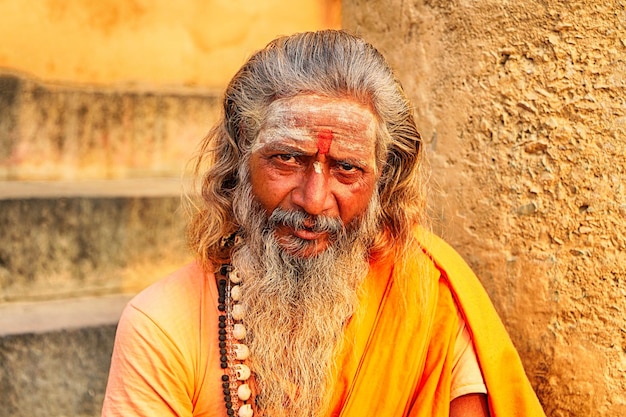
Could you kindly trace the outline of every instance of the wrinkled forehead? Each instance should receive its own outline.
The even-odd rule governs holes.
[[[298,115],[306,113],[310,113],[314,115],[334,115],[337,119],[350,124],[351,117],[358,116],[360,120],[366,119],[369,120],[374,118],[374,113],[369,106],[350,97],[332,97],[314,94],[302,94],[291,97],[277,99],[271,102],[267,107],[265,115],[268,121],[278,117],[288,118],[292,120],[296,123],[302,120]]]
[[[363,146],[370,147],[375,146],[378,126],[378,122],[373,112],[369,107],[350,98],[338,98],[314,95],[301,95],[288,98],[275,100],[267,107],[259,134],[256,139],[253,148],[257,149],[272,141],[281,140],[297,141],[316,140],[321,153],[326,153],[334,142],[338,146],[350,142],[353,146],[359,143]]]

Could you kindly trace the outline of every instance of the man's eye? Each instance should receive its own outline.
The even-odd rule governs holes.
[[[357,170],[358,169],[356,166],[346,162],[338,162],[337,165],[342,171],[347,172],[353,172]]]
[[[291,154],[279,154],[275,156],[275,157],[282,162],[291,163],[297,162],[296,161],[296,159],[295,155]]]

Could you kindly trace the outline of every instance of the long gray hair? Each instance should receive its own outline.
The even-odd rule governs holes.
[[[195,172],[201,181],[201,202],[188,229],[188,243],[205,264],[219,262],[229,257],[220,244],[221,238],[234,232],[239,228],[233,212],[233,197],[244,178],[251,147],[258,134],[268,106],[273,100],[304,94],[315,94],[330,97],[348,97],[368,106],[378,119],[377,146],[376,151],[380,176],[377,186],[381,209],[379,216],[381,230],[370,249],[370,254],[384,253],[393,250],[403,254],[413,238],[412,228],[422,223],[425,210],[425,200],[420,169],[421,139],[416,127],[410,105],[401,86],[383,57],[374,47],[360,38],[342,31],[324,30],[277,38],[252,56],[235,75],[226,89],[223,104],[223,116],[203,141],[195,165]]]

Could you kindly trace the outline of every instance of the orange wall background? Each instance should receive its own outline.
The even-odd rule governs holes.
[[[262,47],[276,36],[300,31],[340,27],[340,0],[302,0],[295,2],[287,0],[177,0],[0,0],[0,69],[22,72],[46,80],[66,82],[109,84],[137,84],[185,86],[222,87],[252,52]]]

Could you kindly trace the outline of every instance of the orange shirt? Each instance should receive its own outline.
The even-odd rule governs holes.
[[[406,272],[416,282],[411,288],[420,288],[420,281],[425,283],[429,296],[423,306],[409,305],[404,309],[400,289],[394,282],[393,262],[374,262],[364,283],[359,311],[351,320],[346,330],[346,342],[343,354],[337,358],[337,378],[331,415],[346,417],[368,415],[397,416],[448,416],[452,368],[459,323],[456,302],[471,334],[489,394],[491,416],[543,416],[541,408],[525,376],[518,357],[501,323],[477,279],[457,254],[438,238],[419,230],[423,248],[416,248],[412,263]],[[222,397],[217,336],[217,291],[212,274],[206,274],[197,264],[191,264],[145,290],[129,303],[119,323],[103,411],[104,416],[225,416],[225,410]]]

